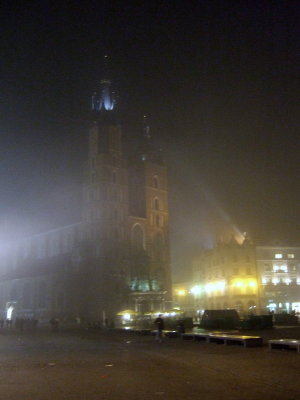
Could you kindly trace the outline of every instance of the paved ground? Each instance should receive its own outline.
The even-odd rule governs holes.
[[[191,342],[178,339],[166,339],[160,344],[154,342],[154,338],[150,336],[125,335],[113,332],[86,334],[39,332],[34,334],[11,332],[1,332],[0,337],[0,400],[97,400],[101,399],[116,400],[146,400],[150,399],[179,400],[191,399],[212,400],[245,400],[300,400],[300,355],[294,352],[277,350],[269,351],[267,347],[245,349],[240,347]],[[298,335],[298,331],[294,330],[289,337]]]

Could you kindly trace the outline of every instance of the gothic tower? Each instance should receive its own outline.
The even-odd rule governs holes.
[[[139,305],[138,311],[161,310],[166,307],[166,301],[171,300],[171,277],[169,253],[169,224],[167,167],[159,149],[153,144],[146,115],[144,121],[142,141],[134,155],[129,161],[128,173],[129,179],[129,223],[131,239],[131,249],[133,256],[131,272],[131,294]],[[144,263],[139,262],[138,254],[144,254]]]
[[[90,256],[86,263],[89,277],[87,281],[88,294],[86,307],[92,312],[91,318],[101,318],[101,314],[111,317],[117,312],[127,308],[133,308],[137,311],[163,310],[166,300],[170,300],[171,292],[168,228],[168,205],[167,168],[158,150],[152,145],[149,127],[145,118],[141,145],[128,157],[122,146],[122,130],[117,121],[115,100],[111,82],[106,76],[100,83],[100,90],[92,96],[92,122],[89,134],[89,154],[85,167],[83,197],[83,223]]]

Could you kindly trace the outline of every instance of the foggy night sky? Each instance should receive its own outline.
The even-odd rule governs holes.
[[[171,244],[175,268],[180,269],[187,253],[196,247],[211,245],[216,239],[234,233],[233,226],[242,232],[247,231],[257,244],[267,244],[276,239],[286,244],[300,244],[300,176],[299,119],[300,1],[152,1],[147,2],[115,1],[68,2],[69,6],[49,1],[3,2],[1,7],[0,124],[1,155],[0,164],[0,200],[1,238],[7,238],[15,225],[22,231],[31,233],[80,221],[81,174],[82,165],[87,156],[88,118],[91,95],[102,77],[103,54],[110,54],[112,79],[119,96],[118,107],[125,135],[134,144],[134,138],[141,130],[143,114],[148,114],[153,138],[162,144],[169,164]]]

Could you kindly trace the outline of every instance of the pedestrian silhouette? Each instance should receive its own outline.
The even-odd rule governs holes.
[[[162,317],[162,314],[158,314],[160,315],[155,319],[154,323],[155,323],[157,329],[156,334],[156,342],[157,340],[160,344],[162,341],[162,335],[164,328],[164,321]]]

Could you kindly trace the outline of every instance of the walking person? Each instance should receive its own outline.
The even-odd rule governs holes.
[[[177,332],[179,337],[183,336],[181,335],[185,333],[185,329],[184,322],[181,320],[179,320],[177,326]]]
[[[157,329],[156,334],[156,342],[157,340],[160,344],[162,341],[162,335],[164,328],[164,321],[162,317],[162,314],[158,314],[160,315],[155,319],[154,323],[155,323]]]

